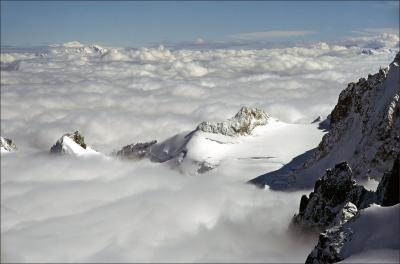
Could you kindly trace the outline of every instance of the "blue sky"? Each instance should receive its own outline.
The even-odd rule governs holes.
[[[340,39],[353,34],[357,31],[373,28],[399,30],[399,6],[397,1],[356,1],[346,2],[342,1],[276,2],[269,1],[261,2],[228,2],[224,1],[216,2],[205,1],[189,2],[176,2],[98,1],[52,1],[1,1],[1,45],[39,45],[78,40],[85,43],[100,43],[119,46],[139,46],[157,43],[193,41],[200,38],[206,41],[228,41],[233,40],[250,41],[254,40],[273,41],[300,40],[325,40]]]

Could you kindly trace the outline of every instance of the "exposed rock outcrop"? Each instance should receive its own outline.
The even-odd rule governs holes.
[[[53,153],[57,153],[59,154],[64,153],[66,152],[65,143],[64,145],[65,137],[66,137],[70,139],[82,148],[85,149],[87,147],[85,142],[84,141],[84,137],[78,132],[80,131],[76,131],[72,133],[67,133],[62,136],[56,143],[56,144],[51,147],[50,152]]]
[[[255,127],[265,125],[270,117],[267,113],[260,109],[243,106],[240,110],[235,116],[231,118],[226,121],[220,122],[203,122],[197,126],[197,130],[210,133],[216,133],[229,136],[250,135]]]
[[[50,149],[50,153],[55,154],[67,154],[77,156],[101,155],[103,155],[99,152],[98,152],[91,147],[86,144],[84,140],[84,137],[77,131],[76,131],[72,133],[67,133],[62,136]]]
[[[129,159],[138,160],[144,158],[149,151],[151,146],[152,146],[157,143],[157,139],[149,142],[132,144],[124,146],[122,149],[116,152],[116,156],[125,159]]]
[[[345,223],[357,213],[357,211],[368,206],[375,201],[375,193],[367,190],[363,187],[357,184],[352,178],[352,170],[346,162],[335,165],[334,169],[328,169],[323,177],[317,180],[314,187],[314,191],[308,196],[303,195],[301,199],[299,213],[294,216],[292,224],[303,228],[316,230],[320,232],[327,228]]]
[[[16,144],[10,139],[2,137],[0,137],[0,144],[1,152],[8,152],[15,151],[17,148]]]

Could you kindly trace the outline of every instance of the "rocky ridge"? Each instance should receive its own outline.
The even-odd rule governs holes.
[[[379,179],[385,170],[389,169],[395,158],[396,153],[400,152],[400,105],[399,101],[400,95],[399,70],[400,58],[400,53],[398,53],[389,68],[381,68],[378,73],[373,75],[369,74],[367,79],[362,78],[356,83],[350,83],[346,89],[341,92],[337,103],[330,115],[330,131],[323,138],[310,160],[307,161],[304,166],[306,168],[311,166],[329,154],[335,147],[337,143],[348,137],[350,133],[353,133],[352,129],[358,130],[357,141],[355,147],[348,150],[351,152],[348,161],[357,176],[361,175],[374,178]],[[364,166],[369,163],[371,166]]]
[[[375,75],[368,75],[368,79],[362,78],[357,82],[349,84],[340,94],[338,102],[329,117],[329,132],[325,134],[317,148],[309,153],[302,163],[292,167],[289,163],[284,170],[265,174],[254,179],[250,182],[260,186],[267,184],[273,189],[285,189],[311,187],[319,175],[323,174],[326,168],[330,168],[344,160],[349,164],[353,171],[353,178],[373,178],[380,180],[385,171],[389,170],[397,154],[400,150],[400,84],[399,79],[400,65],[400,53],[398,53],[388,68],[382,68]]]
[[[231,136],[250,135],[254,128],[258,126],[266,125],[270,116],[265,112],[262,109],[243,106],[235,116],[225,121],[221,122],[203,122],[198,125],[197,129],[204,132],[222,134],[222,135]]]

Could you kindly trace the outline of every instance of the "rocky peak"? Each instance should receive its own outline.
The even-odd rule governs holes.
[[[116,156],[119,157],[129,159],[140,159],[144,158],[149,151],[151,146],[157,143],[157,139],[149,142],[132,144],[124,146],[122,149],[116,152]]]
[[[0,137],[0,147],[2,151],[4,151],[8,152],[16,150],[17,148],[14,142],[10,139],[2,137]]]
[[[340,156],[330,157],[330,153],[335,153],[338,148],[347,149],[343,153],[355,172],[356,176],[369,177],[380,179],[384,171],[388,170],[395,158],[395,154],[400,150],[400,101],[399,66],[397,62],[400,56],[399,52],[393,62],[388,68],[380,68],[378,73],[373,75],[369,74],[367,79],[361,78],[358,82],[349,84],[347,88],[340,93],[337,105],[334,108],[330,116],[330,131],[323,138],[317,149],[309,160],[305,163],[304,167],[311,167],[324,157],[331,160],[337,159]]]
[[[374,193],[365,189],[357,184],[352,178],[352,170],[347,162],[338,163],[333,169],[327,169],[325,175],[316,181],[313,192],[310,193],[309,196],[303,195],[300,202],[299,214],[294,216],[292,224],[295,226],[307,229],[322,231],[329,227],[344,223],[354,216],[360,208],[364,208],[374,201],[375,197]]]
[[[76,131],[72,133],[67,133],[62,136],[56,143],[56,144],[51,147],[50,152],[53,153],[64,153],[65,151],[64,142],[64,138],[66,137],[70,139],[82,148],[86,150],[87,146],[84,141],[84,137],[78,132],[80,131]]]
[[[329,168],[342,161],[346,160],[352,169],[353,178],[372,178],[380,180],[384,173],[390,169],[400,149],[400,88],[399,79],[400,68],[399,64],[400,52],[388,68],[381,68],[375,75],[369,75],[367,79],[361,78],[358,82],[349,84],[346,89],[341,92],[337,104],[330,115],[329,130],[323,137],[317,148],[298,157],[278,171],[267,173],[249,181],[259,186],[269,185],[271,189],[290,189],[311,187],[318,177],[323,174],[325,169]]]
[[[215,133],[229,136],[250,135],[255,127],[267,124],[268,120],[270,117],[267,113],[262,110],[258,108],[254,108],[243,106],[235,116],[225,121],[221,122],[203,122],[197,126],[197,130],[210,133]]]

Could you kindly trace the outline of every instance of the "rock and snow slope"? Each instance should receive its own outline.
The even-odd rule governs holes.
[[[398,251],[400,248],[399,236],[400,230],[400,204],[389,207],[383,207],[375,205],[363,210],[357,215],[345,224],[333,227],[320,235],[318,244],[308,257],[306,261],[307,264],[313,264],[334,263],[345,259],[353,255],[374,250]],[[396,257],[387,262],[398,262],[398,253]],[[380,262],[386,257],[382,257],[378,262]]]
[[[341,92],[338,102],[330,116],[330,130],[324,137],[316,149],[303,158],[303,162],[294,166],[289,165],[283,170],[263,175],[251,181],[258,185],[268,185],[273,188],[281,189],[290,188],[300,188],[311,187],[318,177],[322,175],[325,169],[330,168],[344,160],[348,162],[352,169],[355,178],[370,178],[380,179],[385,171],[389,170],[397,154],[400,150],[400,84],[399,79],[400,65],[400,53],[398,53],[388,69],[380,69],[377,74],[369,75],[367,79],[362,78],[356,83],[350,83],[346,89]]]

